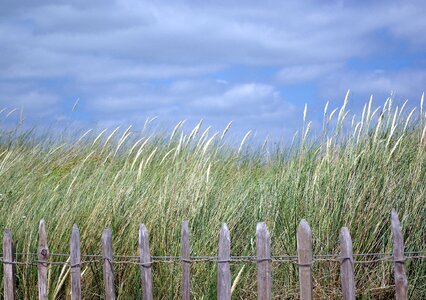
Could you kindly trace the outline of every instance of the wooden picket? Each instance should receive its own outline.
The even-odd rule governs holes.
[[[116,300],[115,293],[114,279],[113,262],[112,236],[111,229],[105,229],[102,236],[102,247],[103,269],[103,275],[105,291],[105,296],[106,300]]]
[[[153,300],[152,281],[152,272],[151,268],[152,268],[151,258],[149,244],[149,239],[148,232],[144,224],[140,224],[139,231],[139,245],[140,265],[141,277],[143,296],[143,300]]]
[[[189,234],[188,221],[184,221],[182,225],[181,234],[181,245],[182,249],[181,253],[182,259],[182,300],[190,300],[190,251]]]
[[[298,254],[299,274],[300,295],[300,299],[304,300],[308,300],[312,299],[313,290],[312,279],[312,236],[311,230],[306,220],[301,220],[297,232],[297,250]]]
[[[270,263],[271,259],[270,248],[270,237],[265,223],[257,223],[256,234],[256,239],[257,261],[257,276],[258,298],[260,300],[268,300],[272,299],[272,284],[271,267]]]
[[[49,252],[47,242],[47,237],[44,220],[41,220],[39,224],[39,246],[37,256],[38,254],[38,282],[39,300],[46,300],[48,295],[47,294],[47,280],[48,264],[47,266],[49,256]]]
[[[15,276],[13,260],[14,255],[13,250],[13,243],[12,236],[11,232],[5,228],[3,238],[3,270],[4,276],[3,280],[4,290],[4,300],[16,300],[15,281]]]
[[[218,263],[217,286],[217,296],[218,300],[231,300],[231,285],[230,260],[230,235],[229,230],[226,224],[223,224],[220,233],[219,238]]]
[[[297,263],[299,271],[299,292],[301,300],[314,298],[314,288],[312,278],[312,265],[314,261],[312,250],[312,232],[306,220],[302,220],[297,230]],[[272,280],[270,238],[266,223],[257,223],[256,232],[257,295],[258,299],[267,300],[272,299]],[[230,233],[227,225],[223,224],[220,230],[219,235],[217,262],[217,299],[222,300],[230,300],[232,295],[230,263],[232,262]],[[397,300],[405,300],[408,296],[408,282],[404,267],[404,244],[402,230],[397,214],[394,209],[391,214],[391,226],[393,241],[393,257],[395,288],[395,296]],[[348,228],[342,227],[340,233],[340,260],[342,296],[344,300],[354,300],[356,295],[352,241]],[[142,223],[139,227],[139,239],[138,243],[140,272],[142,287],[142,299],[147,300],[153,300],[152,267],[153,263],[150,250],[148,230]],[[4,300],[16,300],[15,266],[12,233],[5,228],[3,236],[3,274]],[[103,278],[105,290],[105,300],[116,300],[114,277],[114,261],[111,229],[105,229],[101,238],[103,273]],[[70,254],[71,300],[82,300],[81,277],[80,233],[77,225],[73,225],[70,243]],[[37,253],[38,285],[39,299],[44,300],[48,298],[48,277],[49,251],[44,219],[39,222],[39,245]],[[181,233],[182,292],[182,299],[190,300],[190,265],[192,261],[190,254],[189,227],[188,221],[183,221]]]
[[[71,300],[81,300],[82,296],[81,295],[81,263],[80,240],[80,235],[79,230],[76,224],[74,224],[72,230],[70,245],[70,264],[71,272],[70,270],[71,276]]]
[[[341,272],[342,292],[344,300],[355,300],[355,289],[354,276],[353,255],[352,242],[348,227],[342,227],[340,236],[341,254]]]
[[[391,217],[392,230],[393,240],[393,249],[394,269],[394,273],[396,292],[396,300],[406,300],[408,297],[408,281],[405,273],[404,266],[404,244],[402,232],[398,216],[395,210],[392,210]]]

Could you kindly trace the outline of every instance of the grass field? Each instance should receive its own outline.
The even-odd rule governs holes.
[[[138,223],[145,223],[150,233],[152,255],[180,255],[180,222],[189,220],[192,255],[216,255],[219,230],[222,222],[228,223],[231,235],[231,255],[255,255],[255,223],[265,221],[271,233],[272,255],[292,255],[296,253],[295,232],[300,219],[305,218],[310,223],[313,233],[315,254],[339,253],[339,231],[342,226],[350,227],[355,253],[391,252],[390,214],[392,207],[398,210],[408,251],[426,250],[426,159],[425,116],[422,99],[420,107],[413,111],[393,106],[391,100],[375,111],[368,102],[362,115],[352,118],[346,111],[346,103],[335,112],[324,110],[323,132],[316,137],[309,135],[310,125],[307,121],[291,145],[272,147],[265,145],[256,147],[247,138],[239,148],[226,143],[227,132],[211,133],[200,126],[186,132],[179,123],[170,135],[149,135],[135,133],[130,130],[121,131],[91,132],[72,142],[52,136],[4,129],[0,131],[0,228],[11,228],[17,252],[35,252],[37,248],[37,232],[39,219],[46,219],[50,251],[56,253],[67,252],[72,225],[77,223],[81,231],[82,253],[100,253],[100,237],[105,226],[112,228],[114,253],[118,255],[137,255]],[[355,266],[357,291],[360,297],[386,299],[392,297],[393,274],[390,262]],[[180,294],[181,264],[163,264],[153,266],[155,299],[178,299]],[[324,299],[340,297],[339,264],[334,261],[314,264],[315,295]],[[216,266],[210,262],[191,265],[193,299],[214,299],[216,295]],[[273,294],[280,298],[296,298],[298,294],[297,268],[290,263],[273,267]],[[256,299],[255,264],[236,264],[231,266],[235,288],[232,296],[239,299]],[[116,289],[120,299],[137,299],[141,293],[138,266],[127,265],[116,268]],[[411,299],[426,299],[426,260],[407,261],[406,270],[409,277]],[[82,281],[85,299],[101,299],[103,294],[101,263],[84,267]],[[35,266],[17,265],[19,299],[35,299],[37,294],[37,274]],[[68,272],[61,266],[49,266],[49,296],[65,299],[69,289]],[[19,260],[34,259],[20,255]]]

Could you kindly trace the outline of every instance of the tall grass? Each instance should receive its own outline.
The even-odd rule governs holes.
[[[350,227],[355,253],[391,252],[390,210],[397,208],[402,223],[407,250],[426,250],[426,121],[422,99],[420,109],[407,112],[405,107],[394,107],[390,98],[383,107],[373,109],[371,101],[365,105],[362,115],[351,119],[346,108],[347,99],[341,108],[329,112],[325,108],[322,133],[311,137],[305,111],[303,129],[291,145],[272,148],[265,142],[261,148],[250,145],[250,131],[236,148],[228,145],[225,136],[231,124],[222,132],[212,133],[200,123],[187,134],[180,122],[170,136],[134,133],[130,128],[85,132],[79,139],[71,142],[27,132],[1,130],[0,135],[0,228],[11,228],[17,252],[35,252],[37,248],[37,229],[40,218],[46,219],[50,252],[67,253],[72,225],[76,222],[81,232],[82,253],[100,253],[100,238],[104,227],[111,227],[113,234],[113,247],[115,255],[137,255],[137,224],[144,222],[150,232],[152,255],[180,255],[180,228],[182,220],[189,220],[192,255],[216,255],[219,228],[224,221],[228,224],[231,234],[232,255],[255,255],[255,230],[257,221],[266,221],[271,234],[272,255],[294,255],[296,250],[295,233],[300,219],[306,218],[312,227],[315,254],[339,253],[339,228],[345,226]],[[357,291],[360,298],[392,298],[393,286],[392,265],[386,262],[355,266]],[[153,267],[155,298],[160,299],[179,298],[181,286],[181,266],[177,264],[160,264]],[[340,298],[339,264],[335,262],[319,262],[314,265],[315,296],[322,298]],[[212,263],[191,264],[192,282],[193,299],[212,299],[216,297],[216,266]],[[280,298],[298,298],[297,268],[291,263],[273,266],[273,294]],[[234,264],[231,268],[233,276],[233,297],[240,299],[256,299],[255,265]],[[141,293],[138,267],[134,265],[117,265],[116,270],[116,289],[120,299],[137,299]],[[411,299],[426,299],[426,260],[406,262]],[[82,283],[86,300],[102,298],[103,292],[101,264],[91,264],[83,267]],[[19,299],[36,299],[37,269],[31,265],[17,265]],[[49,268],[49,296],[63,299],[69,295],[68,269],[52,264]],[[30,260],[35,258],[18,254],[18,260]]]

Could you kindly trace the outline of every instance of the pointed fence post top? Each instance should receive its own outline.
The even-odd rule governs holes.
[[[39,221],[39,259],[44,257],[45,259],[48,255],[47,234],[46,233],[45,222],[43,219]],[[40,256],[41,254],[42,256],[41,258]]]
[[[147,238],[148,236],[148,231],[145,225],[146,224],[140,224],[139,227],[139,232],[140,238]]]
[[[345,235],[350,235],[348,227],[342,227],[340,231],[340,232],[343,237],[343,235],[347,236]]]
[[[41,235],[44,234],[42,235],[46,235],[45,223],[44,219],[41,219],[39,223],[39,228],[40,238],[41,240]]]
[[[71,239],[70,241],[71,245],[71,250],[77,250],[78,248],[78,254],[80,251],[80,233],[77,225],[75,223],[72,228]]]
[[[149,235],[146,227],[145,224],[140,224],[139,227],[139,245],[140,255],[143,263],[144,262],[148,262],[151,260],[150,251]]]
[[[72,231],[72,235],[77,235],[79,236],[80,232],[79,234],[79,229],[77,225],[78,224],[73,224]]]
[[[225,239],[229,241],[230,241],[230,235],[228,227],[226,223],[223,223],[221,227],[220,233],[220,237],[221,239]]]
[[[310,227],[308,223],[305,219],[302,219],[299,224],[297,231],[298,235],[308,236],[310,237],[312,236],[312,232]]]
[[[402,228],[399,220],[398,215],[395,209],[393,209],[391,213],[391,226],[393,238],[394,250],[393,248],[394,259],[401,260],[403,259],[404,255],[404,244],[402,232]]]
[[[264,236],[269,237],[269,233],[265,222],[259,222],[258,224],[257,222],[256,231],[256,235],[266,235]]]
[[[352,242],[349,230],[347,227],[342,227],[340,231],[340,242],[343,247],[344,245],[344,249],[352,249]]]
[[[112,240],[112,232],[110,228],[105,228],[102,234],[102,242],[104,245],[108,243]]]
[[[394,209],[392,209],[391,215],[391,219],[392,227],[399,227],[400,230],[401,228],[401,227],[397,211]]]
[[[219,249],[218,253],[219,259],[223,258],[228,259],[230,255],[230,233],[228,227],[225,223],[223,223],[219,234]]]
[[[38,227],[39,245],[40,248],[45,248],[47,252],[47,240],[46,227],[45,223],[43,219],[41,219]],[[46,256],[46,254],[43,254],[43,256]]]
[[[10,230],[8,229],[4,229],[3,234],[3,248],[4,246],[5,241],[10,241],[12,239],[12,235]]]
[[[105,228],[103,232],[103,237],[105,237],[112,236],[112,232],[110,228]]]
[[[182,222],[181,233],[181,235],[188,234],[189,234],[189,224],[188,220],[186,220]]]

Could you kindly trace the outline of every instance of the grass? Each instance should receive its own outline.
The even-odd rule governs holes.
[[[398,210],[408,251],[426,251],[426,121],[422,99],[420,109],[411,112],[402,107],[393,107],[390,99],[383,107],[373,110],[371,102],[366,104],[362,116],[350,119],[345,102],[341,108],[331,112],[324,111],[323,132],[315,138],[310,136],[310,123],[306,123],[291,145],[274,147],[252,145],[248,134],[239,147],[232,147],[226,140],[226,132],[211,133],[200,125],[187,134],[179,123],[170,136],[137,134],[130,129],[87,133],[73,142],[30,132],[0,130],[0,228],[11,228],[17,252],[36,252],[38,223],[43,217],[46,221],[50,253],[68,253],[72,224],[78,224],[81,235],[82,253],[100,253],[100,238],[105,227],[111,227],[113,234],[113,247],[115,255],[137,255],[138,224],[145,223],[149,231],[152,255],[179,255],[181,221],[189,220],[191,255],[216,255],[220,224],[226,222],[231,232],[231,255],[255,255],[255,223],[265,220],[271,235],[272,255],[294,255],[296,251],[295,232],[301,219],[305,218],[312,227],[314,254],[339,253],[339,231],[342,226],[349,227],[353,241],[354,253],[391,252],[390,214],[392,207]],[[355,266],[357,294],[360,298],[389,299],[393,292],[392,264],[387,262]],[[153,266],[155,299],[179,299],[181,284],[181,266],[177,264],[162,264]],[[316,298],[340,298],[339,264],[334,262],[318,262],[313,266]],[[212,299],[216,297],[216,266],[211,263],[191,264],[191,285],[193,299]],[[273,294],[279,298],[298,298],[298,272],[293,264],[273,264]],[[118,265],[116,269],[116,289],[119,299],[135,299],[141,296],[139,271],[136,265]],[[255,265],[232,264],[234,299],[256,299]],[[407,261],[406,270],[409,278],[411,299],[426,299],[426,260]],[[84,299],[102,299],[103,292],[101,264],[91,264],[83,267],[82,283]],[[37,273],[34,265],[17,265],[18,299],[35,299],[37,295]],[[52,264],[49,268],[49,296],[64,299],[69,295],[68,269]],[[18,255],[17,259],[23,261],[36,259],[26,255]]]

